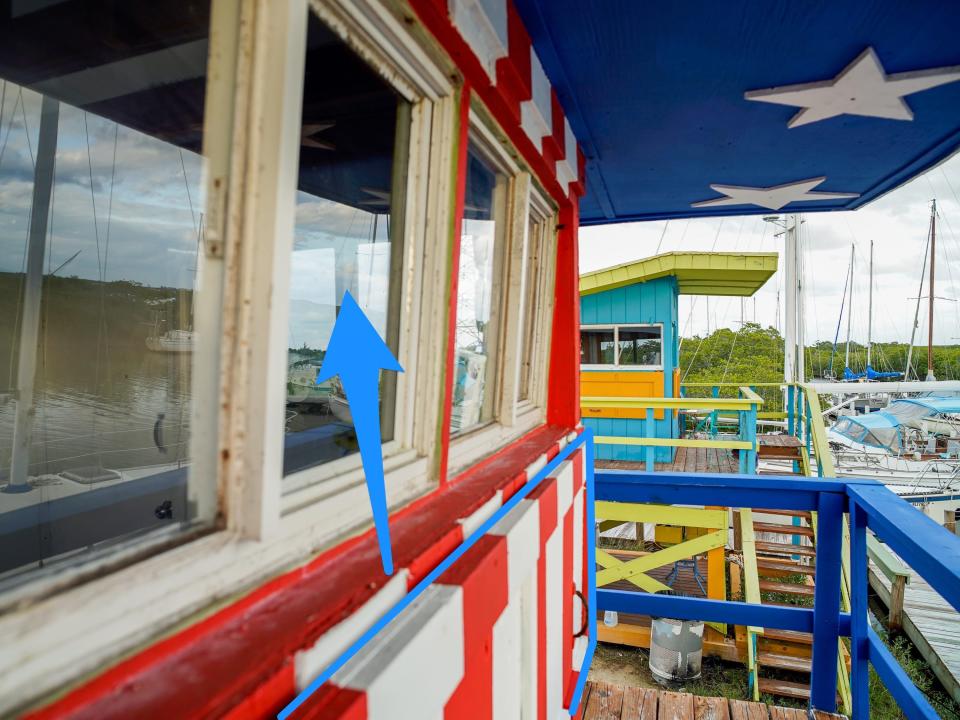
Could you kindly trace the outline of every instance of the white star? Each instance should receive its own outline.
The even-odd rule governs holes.
[[[745,99],[803,108],[787,123],[791,128],[843,115],[853,115],[911,121],[914,114],[903,98],[908,95],[960,80],[960,66],[945,67],[887,75],[872,47],[869,47],[833,79],[745,92]]]
[[[711,189],[726,196],[718,198],[692,203],[690,207],[705,207],[735,205],[754,205],[772,210],[779,210],[792,202],[855,198],[860,195],[855,193],[821,192],[811,192],[812,189],[825,181],[826,176],[769,187],[750,187],[714,184],[710,185]]]

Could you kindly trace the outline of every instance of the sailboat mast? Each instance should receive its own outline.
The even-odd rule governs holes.
[[[29,492],[28,473],[34,414],[34,389],[36,372],[44,262],[58,132],[59,102],[45,95],[42,100],[35,171],[21,317],[17,371],[17,389],[10,474],[7,492]]]
[[[930,238],[930,265],[929,288],[928,323],[928,363],[927,376],[926,380],[930,381],[935,380],[933,354],[934,312],[935,261],[936,231],[936,201],[934,198],[931,203]]]
[[[851,255],[849,272],[850,274],[850,299],[849,306],[846,341],[845,360],[845,367],[850,368],[850,349],[851,327],[853,302],[853,285],[855,254],[855,247],[852,243],[851,248]]]
[[[872,334],[872,311],[873,289],[873,241],[871,238],[870,245],[869,270],[868,312],[868,330],[866,354],[866,365],[871,366]]]

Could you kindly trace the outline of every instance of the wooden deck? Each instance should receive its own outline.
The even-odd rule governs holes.
[[[681,447],[676,450],[674,461],[670,463],[663,463],[659,462],[655,464],[656,471],[681,472],[739,473],[738,459],[728,450],[713,448],[687,448]],[[595,466],[602,469],[617,469],[645,471],[645,462],[597,460]]]
[[[911,576],[904,589],[902,620],[903,631],[915,646],[940,682],[955,701],[960,702],[960,614],[920,576],[907,566]],[[891,582],[871,561],[869,576],[870,584],[881,600],[889,608],[891,600]]]
[[[587,681],[581,704],[580,720],[807,720],[807,710],[774,706],[752,702],[712,697],[703,697],[663,690],[621,686],[600,682]],[[813,716],[818,720],[843,718],[843,716],[817,712]]]

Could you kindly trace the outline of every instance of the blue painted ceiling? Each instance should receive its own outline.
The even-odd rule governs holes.
[[[514,0],[588,161],[587,192],[580,206],[582,224],[699,216],[772,212],[752,205],[692,208],[690,203],[720,197],[710,184],[766,187],[822,176],[828,178],[815,191],[860,193],[858,198],[793,202],[784,211],[840,210],[857,208],[950,156],[960,144],[960,81],[909,95],[905,99],[915,115],[911,121],[845,115],[790,129],[786,125],[800,108],[744,100],[745,91],[832,79],[868,47],[874,48],[887,74],[960,65],[960,2],[953,0],[906,2],[902,0],[755,2],[612,0]]]

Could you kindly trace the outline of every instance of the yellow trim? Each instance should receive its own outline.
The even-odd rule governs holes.
[[[756,445],[747,441],[721,440],[678,438],[643,438],[608,436],[597,436],[593,439],[595,444],[604,445],[625,445],[667,447],[692,447],[730,449],[757,450]]]
[[[611,558],[619,564],[610,566],[605,564],[605,569],[597,573],[596,582],[598,588],[620,580],[630,580],[650,570],[701,554],[725,544],[727,533],[724,528],[708,534],[679,544],[663,550],[625,562]]]
[[[595,501],[595,518],[605,520],[617,520],[621,522],[638,522],[655,523],[659,525],[668,525],[715,529],[725,529],[727,525],[727,512],[723,510],[709,510],[665,505]]]
[[[747,410],[756,405],[755,401],[749,399],[733,398],[635,398],[583,396],[581,400],[581,409],[600,408],[626,408],[687,409],[722,410],[738,411]]]
[[[679,294],[700,295],[752,296],[777,271],[777,253],[719,253],[697,252],[670,252],[637,261],[595,271],[581,275],[579,287],[581,296],[593,294],[669,276],[676,276]]]
[[[653,593],[670,590],[669,586],[645,575],[641,574],[633,577],[626,578],[628,581],[647,592]],[[626,564],[605,551],[598,548],[596,550],[596,561],[599,566],[606,568],[614,568]],[[597,584],[600,585],[599,579]]]
[[[745,601],[753,604],[761,604],[759,585],[759,579],[757,567],[755,541],[751,509],[740,509],[741,539],[743,550],[744,582]],[[763,634],[763,628],[755,626],[748,626],[747,633]]]

